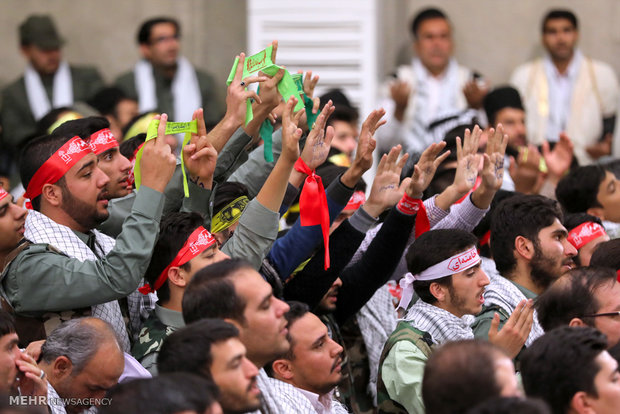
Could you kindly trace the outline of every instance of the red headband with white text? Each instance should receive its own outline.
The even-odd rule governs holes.
[[[202,252],[216,243],[216,240],[208,230],[201,226],[194,230],[178,253],[174,259],[160,274],[153,286],[146,284],[138,290],[145,295],[151,292],[155,292],[162,287],[168,277],[168,270],[172,267],[177,267],[185,264],[197,256]]]
[[[596,239],[607,234],[604,229],[600,224],[593,222],[585,222],[571,230],[568,235],[568,241],[578,250],[587,244]]]
[[[105,128],[92,134],[89,139],[89,143],[91,150],[96,154],[94,155],[99,155],[104,152],[119,145],[114,136],[109,128]]]
[[[80,160],[85,156],[93,152],[86,142],[77,135],[67,142],[57,151],[38,169],[29,182],[26,190],[25,197],[32,200],[40,195],[45,184],[54,184],[61,178]]]

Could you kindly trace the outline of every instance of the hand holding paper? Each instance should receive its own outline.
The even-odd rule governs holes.
[[[232,120],[237,127],[243,125],[245,121],[249,103],[251,98],[260,103],[262,99],[253,91],[247,90],[247,85],[257,82],[261,82],[268,79],[264,76],[258,76],[244,75],[245,54],[242,53],[236,57],[235,62],[238,62],[233,77],[228,84],[226,101],[227,109],[225,116]]]
[[[157,130],[157,136],[145,143],[142,149],[142,156],[139,161],[140,165],[141,177],[142,184],[162,193],[173,175],[176,164],[176,159],[169,146],[165,143],[166,127],[168,116],[163,114],[154,118],[160,121]]]

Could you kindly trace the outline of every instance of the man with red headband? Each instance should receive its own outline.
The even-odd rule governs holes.
[[[8,268],[2,282],[5,295],[16,313],[35,318],[49,331],[64,318],[89,313],[110,323],[114,328],[125,350],[129,350],[129,340],[117,300],[125,297],[136,289],[148,264],[157,235],[163,203],[163,190],[174,172],[175,158],[164,141],[167,115],[161,117],[157,138],[144,145],[145,154],[141,162],[143,173],[143,186],[137,196],[131,213],[124,223],[123,231],[116,241],[92,229],[108,217],[108,197],[106,187],[110,180],[97,165],[97,157],[85,141],[79,137],[50,135],[33,140],[24,149],[20,174],[33,208],[26,220],[24,236],[31,244],[19,252]]]
[[[169,214],[162,220],[159,238],[155,246],[152,260],[145,274],[146,285],[140,290],[142,293],[157,292],[158,301],[154,310],[145,322],[138,339],[132,350],[133,356],[154,375],[157,373],[156,360],[164,339],[174,331],[185,326],[182,314],[182,298],[187,286],[195,274],[205,266],[230,257],[221,251],[213,235],[202,226],[204,219],[199,213],[178,212]]]
[[[568,231],[568,240],[573,246],[577,250],[577,254],[574,258],[575,263],[579,266],[589,266],[592,255],[599,245],[610,240],[599,218],[585,213],[576,213],[567,215],[564,221],[564,225]]]
[[[473,316],[481,311],[484,300],[485,286],[489,285],[489,279],[481,268],[481,260],[476,248],[477,238],[470,233],[454,229],[428,231],[415,240],[406,256],[409,274],[403,287],[401,307],[409,311],[389,338],[381,356],[377,387],[377,398],[380,411],[417,413],[424,412],[421,387],[424,368],[434,346],[457,340],[474,339],[474,333],[470,326]],[[520,307],[523,311],[512,317],[509,322],[510,326],[517,325],[519,333],[515,341],[507,341],[508,330],[501,330],[493,342],[501,346],[513,357],[527,337],[532,321],[531,304],[520,303]],[[409,308],[414,290],[420,299]],[[520,338],[521,344],[514,345]]]

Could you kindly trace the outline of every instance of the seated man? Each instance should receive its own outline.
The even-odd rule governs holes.
[[[292,411],[299,410],[304,413],[348,413],[346,409],[331,397],[336,387],[342,381],[343,348],[330,337],[326,326],[318,317],[310,312],[308,306],[300,302],[289,302],[290,308],[286,315],[290,348],[288,352],[265,367],[266,371],[271,375],[270,381],[277,393],[282,404]]]
[[[601,267],[586,267],[573,270],[556,281],[538,299],[535,306],[538,313],[538,319],[543,329],[547,332],[560,326],[588,326],[596,328],[607,336],[609,349],[620,342],[620,324],[617,313],[620,309],[620,287],[615,270]]]
[[[135,291],[148,264],[157,235],[163,203],[163,191],[174,171],[175,159],[163,141],[167,115],[163,114],[157,138],[144,145],[145,156],[142,160],[143,186],[137,196],[131,213],[124,223],[123,231],[116,241],[92,229],[108,217],[106,187],[110,180],[97,165],[97,157],[81,138],[53,135],[41,137],[29,142],[24,151],[20,173],[33,207],[26,219],[24,236],[30,243],[22,245],[5,271],[2,283],[5,297],[16,313],[33,318],[43,327],[49,332],[63,319],[88,312],[111,323],[119,336],[124,350],[129,350],[129,339],[118,301]]]
[[[477,238],[464,230],[430,230],[417,238],[407,253],[407,265],[410,273],[403,288],[401,307],[409,311],[388,339],[381,356],[377,386],[379,410],[401,409],[413,413],[423,412],[422,391],[422,379],[425,365],[432,352],[432,347],[456,340],[473,339],[474,333],[463,317],[479,313],[483,306],[485,288],[490,282],[480,266],[481,262],[476,249]],[[517,354],[528,335],[532,322],[531,304],[522,300],[507,326],[517,328],[498,331],[498,320],[493,325],[490,340],[503,348],[513,357]],[[414,291],[421,298],[408,309]]]
[[[219,401],[225,413],[242,413],[256,410],[261,407],[261,393],[257,385],[258,368],[246,357],[246,349],[239,337],[239,331],[235,326],[220,319],[202,319],[186,326],[176,331],[166,338],[159,354],[158,361],[159,370],[164,376],[174,372],[183,372],[196,374],[212,380],[219,389]]]
[[[606,351],[607,341],[604,334],[591,327],[572,327],[564,326],[553,330],[536,340],[523,354],[521,361],[521,372],[524,389],[528,396],[540,398],[548,403],[554,414],[583,414],[587,413],[600,414],[616,413],[620,404],[620,378],[617,361]]]
[[[574,258],[575,264],[579,266],[589,266],[592,255],[599,245],[610,240],[599,218],[585,213],[576,213],[572,214],[567,214],[563,223],[569,233],[568,240],[577,250],[577,254]]]
[[[234,325],[240,332],[239,338],[247,351],[247,358],[260,370],[256,378],[259,388],[262,393],[262,407],[270,412],[277,413],[296,413],[282,407],[263,368],[266,364],[285,353],[289,350],[285,314],[289,309],[288,305],[274,296],[272,288],[250,264],[240,259],[228,259],[203,268],[193,277],[184,294],[182,305],[184,321],[188,324],[203,318],[220,318]],[[165,342],[159,357],[160,370],[164,371],[162,360],[165,349]]]
[[[533,300],[546,289],[556,279],[574,267],[573,257],[578,252],[567,240],[568,233],[562,224],[563,215],[557,202],[546,197],[534,195],[516,195],[501,202],[494,213],[491,225],[491,251],[498,273],[491,276],[491,282],[485,293],[485,305],[472,326],[477,338],[486,339],[490,337],[489,333],[492,325],[499,322],[500,327],[524,300]],[[543,331],[535,317],[534,321],[525,345],[529,346]]]
[[[95,404],[100,405],[108,389],[116,385],[124,369],[124,357],[114,329],[108,323],[96,318],[82,318],[68,321],[54,330],[48,337],[41,350],[41,366],[48,379],[48,405],[52,413],[57,413],[65,411],[70,414],[79,413]]]
[[[613,173],[598,165],[580,166],[570,171],[568,175],[561,179],[556,189],[556,196],[566,213],[586,213],[598,217],[606,228],[620,222],[620,203],[618,199],[616,189],[620,183]],[[608,230],[611,238],[617,238]]]
[[[447,343],[436,350],[429,359],[425,367],[422,385],[422,395],[425,407],[428,413],[441,414],[462,414],[475,405],[494,397],[521,396],[519,390],[512,360],[499,348],[485,341],[475,340],[467,340]]]
[[[217,386],[210,380],[193,374],[183,373],[173,373],[155,377],[150,379],[144,379],[118,384],[107,393],[110,403],[98,409],[100,414],[126,414],[130,413],[169,414],[173,413],[196,414],[222,414],[222,409],[216,398],[218,394]]]

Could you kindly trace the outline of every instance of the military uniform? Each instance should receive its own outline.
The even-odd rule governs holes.
[[[221,120],[223,112],[217,99],[216,90],[216,83],[212,75],[200,70],[195,69],[196,75],[200,88],[200,92],[206,125],[214,125]],[[161,71],[154,69],[153,71],[158,107],[154,108],[159,112],[168,114],[172,120],[179,121],[189,121],[184,119],[176,119],[174,115],[174,104],[172,90],[172,79],[165,77]],[[124,91],[127,96],[138,101],[135,79],[133,70],[123,74],[116,79],[115,84],[117,87]]]
[[[175,311],[156,305],[154,311],[145,322],[143,327],[140,333],[138,341],[132,349],[132,354],[153,376],[157,375],[157,357],[164,340],[174,331],[185,326],[184,320],[181,312]]]
[[[44,321],[58,321],[54,324],[45,323],[47,333],[63,320],[81,316],[86,313],[77,310],[124,298],[135,291],[149,263],[152,252],[159,233],[159,223],[163,206],[163,194],[144,186],[137,196],[130,215],[126,220],[123,231],[107,255],[95,261],[91,260],[80,261],[61,252],[47,244],[32,244],[21,250],[4,271],[1,282],[3,296],[18,315],[34,318]],[[74,232],[86,245],[89,235]],[[52,319],[49,314],[57,314]]]
[[[32,113],[28,99],[23,76],[14,82],[6,86],[2,92],[2,108],[0,112],[0,117],[4,132],[3,137],[4,143],[14,150],[24,144],[25,140],[36,133],[36,121]],[[70,66],[74,102],[84,102],[93,97],[104,85],[103,79],[95,67],[86,67]],[[41,79],[49,100],[53,101],[52,96],[54,76],[43,76]]]
[[[414,394],[421,398],[421,386],[425,364],[432,352],[433,341],[430,335],[413,327],[409,322],[401,321],[388,339],[382,353],[380,360],[377,384],[377,401],[380,414],[424,414],[424,408],[421,400],[415,400]],[[402,358],[397,361],[395,354],[406,354],[406,358]],[[413,387],[418,388],[418,392],[413,392]]]

